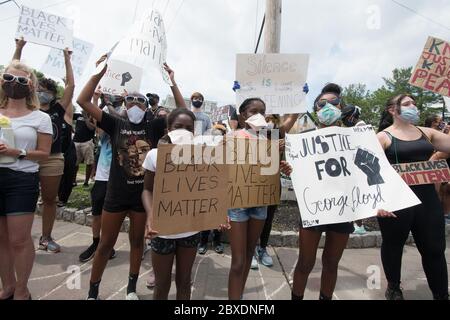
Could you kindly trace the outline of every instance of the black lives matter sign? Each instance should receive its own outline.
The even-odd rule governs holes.
[[[22,6],[21,9],[16,34],[16,38],[19,38],[23,37],[26,41],[42,45],[60,49],[64,49],[67,48],[72,49],[73,43],[73,20],[45,12],[40,10]]]

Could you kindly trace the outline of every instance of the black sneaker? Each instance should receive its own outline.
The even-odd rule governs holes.
[[[205,255],[207,253],[208,249],[208,244],[206,243],[200,243],[199,247],[198,248],[198,253],[201,255]]]
[[[214,249],[217,254],[223,254],[224,252],[224,245],[220,242],[214,242],[213,247],[214,245]]]
[[[82,254],[80,254],[79,258],[80,262],[84,263],[90,261],[94,257],[98,244],[96,244],[92,243]]]
[[[403,295],[402,290],[399,286],[397,287],[391,287],[389,285],[386,291],[385,296],[387,300],[404,300],[404,296]]]

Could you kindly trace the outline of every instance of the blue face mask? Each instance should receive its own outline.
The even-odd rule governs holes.
[[[40,102],[41,105],[47,105],[51,103],[54,99],[54,96],[51,94],[47,92],[37,92],[38,98]]]
[[[333,105],[329,103],[328,103],[317,112],[318,118],[320,123],[324,125],[329,126],[335,123],[339,120],[340,120],[342,116],[342,112],[340,109]]]
[[[420,118],[420,114],[418,109],[416,108],[418,107],[402,107],[401,110],[400,118],[406,122],[411,123],[409,124],[417,125],[419,122]]]

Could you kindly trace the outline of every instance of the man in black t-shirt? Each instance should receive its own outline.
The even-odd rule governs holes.
[[[86,164],[86,171],[84,184],[85,188],[89,186],[89,179],[90,179],[94,162],[94,152],[95,146],[92,140],[95,135],[95,127],[96,129],[95,121],[84,112],[81,114],[74,114],[75,128],[75,134],[73,139],[76,149],[77,159],[76,172],[78,172],[79,164],[84,163]],[[75,179],[76,181],[76,174]]]

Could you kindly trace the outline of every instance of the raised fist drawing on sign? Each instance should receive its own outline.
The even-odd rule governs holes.
[[[380,169],[379,158],[370,152],[364,149],[358,148],[355,160],[355,164],[361,171],[365,173],[367,177],[367,181],[369,186],[384,184],[384,180],[380,174]]]
[[[128,72],[127,72],[123,74],[122,75],[122,81],[121,86],[123,86],[123,88],[126,84],[127,83],[133,79],[132,75]]]

